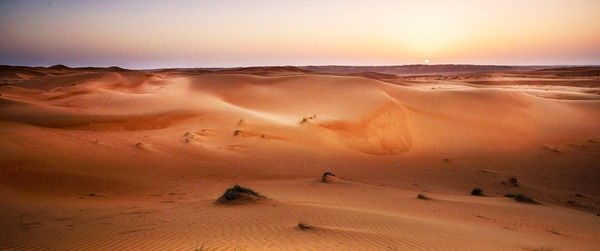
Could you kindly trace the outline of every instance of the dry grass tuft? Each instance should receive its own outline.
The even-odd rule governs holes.
[[[314,229],[311,226],[304,222],[300,221],[297,226],[299,228],[297,229],[304,230],[309,230]]]

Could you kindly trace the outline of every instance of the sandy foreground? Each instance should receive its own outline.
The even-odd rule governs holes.
[[[196,247],[215,250],[600,250],[600,69],[592,68],[535,69],[431,75],[397,75],[386,73],[329,73],[290,67],[275,67],[217,70],[180,70],[132,71],[115,68],[35,68],[1,66],[0,77],[0,250],[192,250]],[[215,200],[236,183],[251,188],[268,198],[259,201],[232,205],[215,204]],[[540,204],[524,203],[502,196],[508,193],[528,195]],[[484,196],[471,196],[472,188],[482,188]],[[321,183],[321,175],[328,171],[336,175]],[[417,199],[417,194],[424,194],[429,200]],[[310,228],[299,229],[300,221]]]

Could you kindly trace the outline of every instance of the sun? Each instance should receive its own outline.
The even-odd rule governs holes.
[[[424,62],[425,64],[429,64],[430,60],[429,59],[425,59]]]

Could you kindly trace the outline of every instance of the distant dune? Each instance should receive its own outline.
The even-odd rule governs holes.
[[[443,65],[407,65],[385,66],[338,66],[334,65],[330,66],[303,66],[302,69],[323,73],[345,74],[349,74],[367,72],[372,72],[402,75],[422,75],[445,74],[475,73],[482,72],[515,71],[521,71],[541,69],[546,69],[553,66],[512,66],[490,65],[460,65],[447,64]]]
[[[210,250],[278,250],[291,248],[320,250],[596,250],[600,240],[600,67],[488,66],[462,65],[253,67],[241,68],[127,70],[117,67],[104,68],[55,66],[47,67],[0,66],[0,201],[0,250],[193,250],[196,244]],[[228,202],[228,191],[253,203],[214,203],[218,200]],[[509,197],[531,198],[540,204],[524,203]],[[481,188],[483,196],[471,196],[472,189]]]

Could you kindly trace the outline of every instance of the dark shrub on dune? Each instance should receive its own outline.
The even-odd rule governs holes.
[[[519,202],[530,203],[535,204],[539,203],[532,199],[532,198],[525,195],[519,194],[515,196],[515,200]]]
[[[261,195],[253,190],[248,188],[242,187],[236,184],[236,185],[226,190],[226,192],[216,201],[220,203],[243,202],[250,202],[259,200],[265,198],[265,196]]]
[[[304,222],[299,222],[297,226],[299,228],[297,229],[304,230],[308,230],[312,229],[312,227],[306,223]]]
[[[512,176],[509,180],[509,182],[515,186],[518,186],[518,182],[517,178],[513,177]]]
[[[322,177],[321,181],[324,182],[328,182],[327,180],[327,176],[333,176],[335,177],[336,175],[330,172],[325,172],[322,176]]]
[[[520,202],[534,204],[539,204],[535,200],[528,196],[521,194],[515,194],[507,193],[509,194],[505,194],[504,197],[513,198],[516,200],[514,201]]]
[[[418,194],[417,198],[420,199],[424,200],[428,200],[431,199],[423,194]]]
[[[480,188],[475,188],[471,191],[471,195],[478,196],[483,196],[482,189]]]

